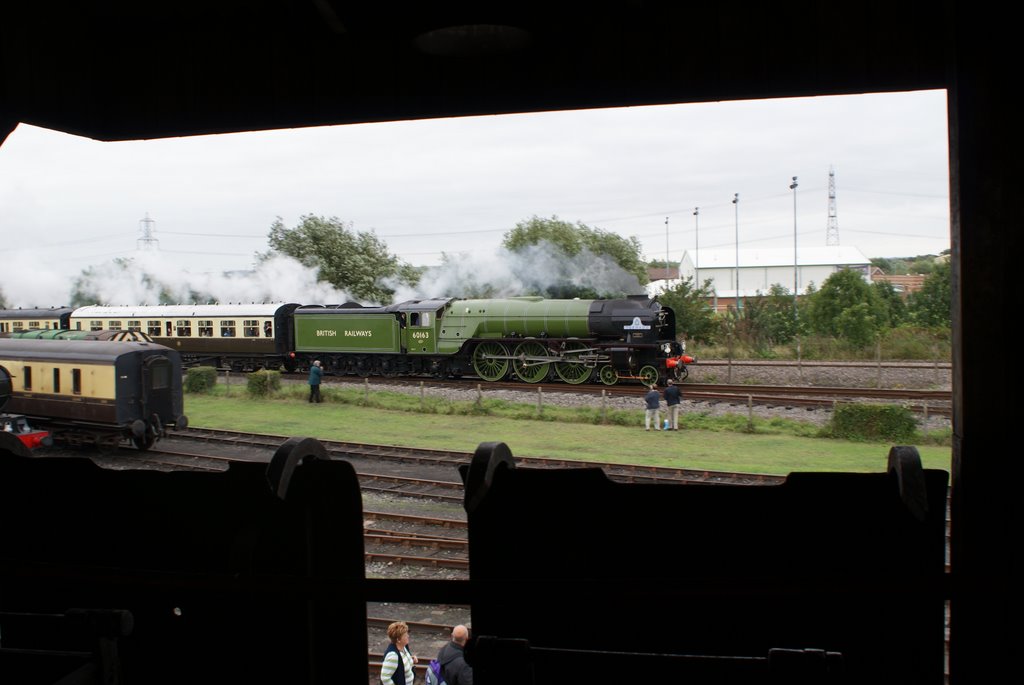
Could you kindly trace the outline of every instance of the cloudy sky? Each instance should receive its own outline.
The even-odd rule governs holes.
[[[360,230],[373,230],[405,261],[418,265],[437,264],[442,252],[462,253],[483,263],[494,256],[504,232],[529,216],[553,216],[641,239],[646,258],[678,258],[699,239],[701,247],[733,247],[738,227],[740,247],[792,247],[794,224],[792,176],[798,177],[796,226],[800,246],[825,245],[829,167],[835,167],[840,241],[876,258],[936,253],[949,247],[948,172],[945,93],[927,92],[684,105],[370,124],[148,141],[103,143],[22,125],[0,146],[0,227],[9,249],[0,287],[10,303],[23,306],[64,304],[72,278],[88,266],[102,267],[116,257],[136,257],[143,217],[150,216],[160,251],[154,259],[172,273],[209,274],[252,267],[254,254],[266,249],[266,233],[277,216],[291,227],[305,214],[339,217]],[[738,220],[732,197],[739,192]]]

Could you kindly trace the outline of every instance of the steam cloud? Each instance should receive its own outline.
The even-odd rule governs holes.
[[[206,302],[235,303],[264,302],[296,302],[302,304],[336,304],[356,299],[316,279],[316,272],[289,257],[277,256],[258,264],[253,271],[218,273],[190,273],[156,253],[140,253],[126,266],[113,262],[91,267],[86,273],[60,273],[26,260],[14,259],[0,278],[0,287],[10,307],[46,307],[70,304],[74,280],[81,279],[80,290],[90,295],[91,304],[117,305]],[[392,302],[437,297],[505,297],[538,294],[549,297],[566,297],[569,291],[585,288],[607,297],[645,292],[635,275],[624,270],[609,257],[584,250],[571,256],[550,243],[541,243],[513,252],[503,249],[488,257],[449,255],[444,264],[428,268],[417,286],[392,282],[386,284],[396,291]]]
[[[348,294],[316,280],[316,271],[309,269],[290,257],[278,256],[258,264],[254,270],[241,272],[189,273],[155,253],[138,253],[126,267],[114,262],[92,267],[84,274],[56,274],[37,269],[29,273],[4,273],[0,286],[10,307],[45,307],[66,305],[72,300],[72,282],[81,277],[81,290],[97,301],[89,304],[118,305],[203,302],[238,303],[263,302],[342,303],[351,299]]]
[[[394,302],[435,297],[509,297],[530,294],[539,294],[550,297],[562,297],[567,290],[583,288],[592,290],[602,297],[612,297],[646,292],[635,275],[626,271],[608,256],[595,254],[585,249],[575,255],[568,255],[559,247],[547,242],[542,242],[514,252],[502,248],[490,257],[449,256],[444,264],[428,268],[417,286],[389,284],[396,290]]]

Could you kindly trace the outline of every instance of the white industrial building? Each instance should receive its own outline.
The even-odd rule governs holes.
[[[737,269],[737,250],[728,248],[684,251],[676,279],[652,281],[648,287],[649,294],[655,295],[678,283],[678,278],[692,278],[696,284],[710,280],[716,310],[735,305],[737,297],[744,298],[768,293],[772,285],[779,284],[792,293],[795,283],[798,294],[805,294],[810,283],[818,287],[832,274],[843,269],[851,269],[860,272],[866,281],[870,281],[870,261],[858,248],[847,246],[798,248],[794,262],[794,249],[783,248],[740,249],[738,253],[739,265]]]

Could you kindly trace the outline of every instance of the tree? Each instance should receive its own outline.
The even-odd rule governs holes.
[[[951,327],[951,304],[952,300],[951,283],[951,265],[947,262],[942,262],[935,265],[933,272],[926,278],[920,291],[911,294],[908,305],[911,319],[919,325],[933,327]]]
[[[879,324],[870,304],[866,302],[858,302],[841,311],[832,324],[837,337],[841,338],[858,347],[865,347],[873,341],[879,329]]]
[[[872,282],[871,287],[880,306],[880,311],[884,312],[884,319],[881,323],[883,327],[894,328],[903,323],[907,317],[907,305],[891,283],[884,281]]]
[[[929,274],[934,271],[936,264],[935,255],[920,255],[912,258],[906,258],[907,268],[907,273],[914,274]]]
[[[335,217],[327,218],[305,214],[294,228],[286,228],[280,216],[275,220],[268,235],[270,251],[259,257],[265,259],[275,254],[282,254],[292,257],[308,268],[317,269],[318,280],[327,282],[360,300],[389,304],[395,290],[384,283],[389,279],[395,283],[415,283],[416,271],[388,251],[387,245],[372,232],[356,232],[351,225]]]
[[[794,301],[792,293],[780,284],[773,284],[766,295],[759,295],[745,300],[738,327],[747,337],[752,347],[759,350],[768,351],[774,345],[791,341],[797,335],[800,321],[797,311],[794,307]]]
[[[876,293],[858,272],[844,268],[828,277],[817,292],[810,296],[808,312],[812,329],[818,333],[855,341],[870,340],[887,321],[888,315],[885,305],[880,302]]]
[[[891,275],[897,273],[900,267],[897,264],[900,260],[893,258],[882,258],[870,258],[870,263],[874,266],[882,270],[884,274]]]
[[[636,237],[624,238],[618,234],[590,227],[580,222],[573,224],[553,216],[549,219],[533,216],[528,220],[517,223],[516,227],[505,234],[502,245],[509,251],[518,252],[529,246],[547,242],[558,247],[568,256],[575,256],[587,251],[597,256],[608,256],[625,271],[635,276],[641,286],[648,282],[646,266],[641,256],[641,243]]]
[[[685,335],[688,339],[706,343],[713,342],[718,332],[719,325],[712,308],[708,303],[712,293],[712,280],[707,280],[699,287],[695,287],[693,277],[681,281],[658,296],[658,301],[675,312],[676,320],[676,336]]]

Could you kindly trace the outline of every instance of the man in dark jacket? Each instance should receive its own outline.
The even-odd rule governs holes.
[[[321,362],[318,360],[313,362],[310,370],[308,383],[310,387],[309,403],[321,403],[320,387],[322,378],[322,373]]]
[[[659,410],[660,404],[660,396],[653,383],[644,397],[645,405],[645,430],[650,431],[652,419],[656,430],[661,430]]]
[[[674,431],[678,431],[678,415],[680,407],[681,395],[679,387],[675,385],[673,379],[668,379],[666,388],[664,391],[664,397],[667,407],[669,422],[669,428]]]
[[[464,656],[464,649],[469,637],[468,629],[463,625],[456,625],[452,632],[451,641],[440,650],[437,659],[441,667],[441,674],[447,685],[472,685],[473,681],[472,667],[466,663]]]

